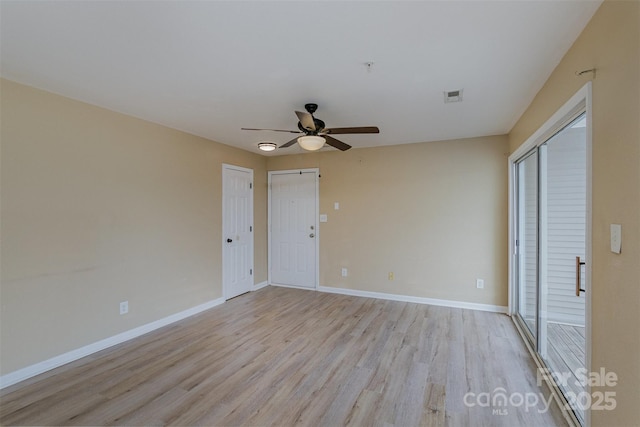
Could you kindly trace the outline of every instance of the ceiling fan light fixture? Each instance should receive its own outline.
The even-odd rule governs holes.
[[[325,142],[325,138],[315,135],[305,135],[297,138],[299,145],[304,149],[310,151],[316,151],[320,149],[324,146]]]
[[[260,150],[268,152],[273,151],[277,148],[277,144],[273,142],[260,142],[259,144],[258,142],[258,147]]]

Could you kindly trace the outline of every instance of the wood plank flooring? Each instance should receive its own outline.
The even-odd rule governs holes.
[[[284,288],[269,287],[234,299],[208,311],[5,389],[0,396],[0,421],[2,425],[231,425],[394,426],[562,426],[566,424],[554,402],[546,412],[542,403],[530,409],[521,404],[487,407],[481,393],[492,396],[500,386],[508,396],[542,393],[548,401],[548,391],[536,385],[536,368],[510,319],[506,315],[476,311],[363,298]]]
[[[551,372],[560,373],[567,376],[564,384],[558,384],[564,393],[572,393],[571,396],[578,396],[586,390],[581,384],[581,378],[585,374],[579,375],[579,369],[585,369],[586,364],[585,351],[586,346],[585,341],[585,327],[576,326],[556,323],[548,323],[548,353],[546,361]],[[584,419],[585,415],[584,411],[579,408],[574,408],[580,419]]]

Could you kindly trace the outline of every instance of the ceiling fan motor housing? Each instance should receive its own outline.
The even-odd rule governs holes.
[[[306,129],[299,120],[298,124],[298,128],[303,132],[308,135],[316,135],[323,130],[324,130],[325,126],[325,122],[321,120],[314,117],[315,118],[313,118],[316,129],[314,130]]]

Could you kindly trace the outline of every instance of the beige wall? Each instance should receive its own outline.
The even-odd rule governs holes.
[[[593,181],[592,200],[593,211],[592,240],[593,253],[592,270],[592,369],[597,371],[601,367],[617,373],[620,379],[618,386],[611,390],[616,392],[617,407],[615,411],[592,411],[592,426],[627,426],[640,424],[640,292],[640,29],[640,1],[605,1],[541,90],[509,135],[511,151],[515,150],[578,90],[591,76],[576,77],[575,72],[595,67],[598,73],[593,81]],[[610,252],[609,227],[611,223],[622,224],[623,254],[617,255]]]
[[[398,146],[273,157],[268,160],[268,170],[281,170],[314,167],[320,168],[320,212],[328,214],[328,223],[320,223],[320,284],[324,286],[505,306],[507,302],[507,167],[508,145],[506,136],[402,145]],[[476,289],[476,277],[485,279],[485,290]],[[347,278],[340,277],[343,266],[350,270]],[[394,281],[388,280],[388,272],[394,272]],[[334,202],[340,202],[340,210],[334,210]]]
[[[266,213],[266,159],[261,156],[11,82],[2,79],[1,84],[1,239],[1,370],[4,374],[195,306],[221,297],[221,200],[222,162],[254,168],[255,190],[255,283],[267,280]],[[124,316],[118,315],[119,301],[129,300],[130,313]]]

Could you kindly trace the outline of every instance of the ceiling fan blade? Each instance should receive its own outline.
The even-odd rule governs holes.
[[[322,137],[326,138],[325,139],[327,144],[342,151],[344,151],[348,150],[353,147],[330,136],[326,135]]]
[[[260,131],[269,131],[282,132],[293,133],[298,134],[302,132],[298,131],[287,130],[275,129],[271,129],[253,128],[241,128],[241,130]]]
[[[280,146],[279,148],[285,148],[289,147],[293,145],[298,142],[297,141],[298,137],[295,138]]]
[[[315,123],[312,115],[306,112],[294,111],[303,127],[308,130],[315,131],[316,129]]]
[[[380,132],[378,127],[371,126],[369,127],[353,127],[335,128],[325,129],[322,133],[331,134],[377,134]]]

